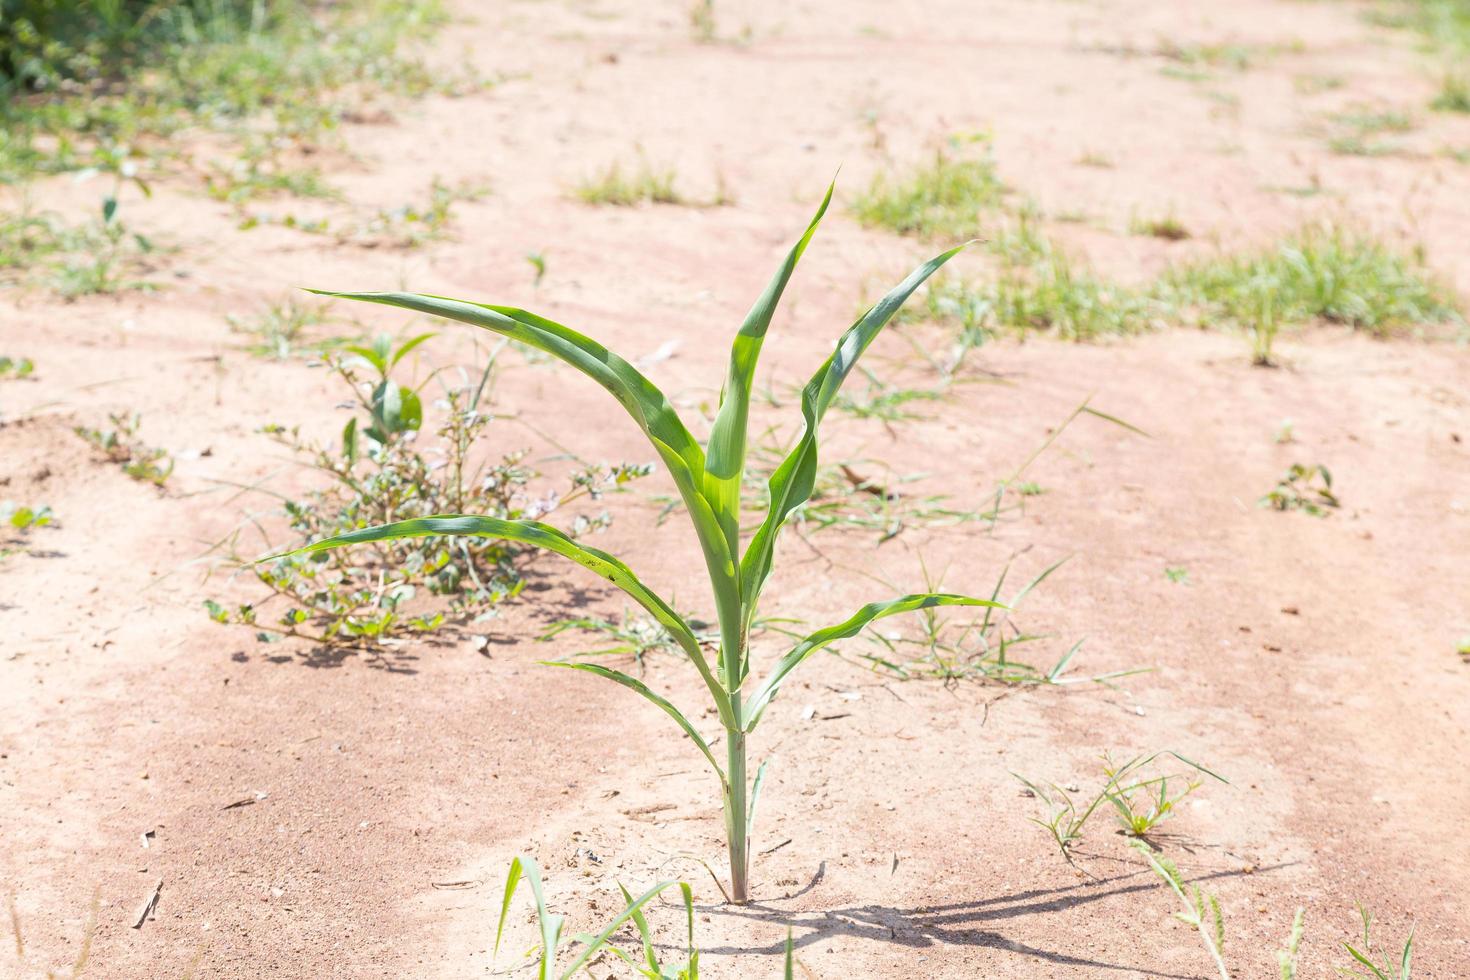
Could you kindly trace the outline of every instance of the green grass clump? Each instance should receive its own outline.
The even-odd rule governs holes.
[[[932,161],[901,177],[879,172],[853,203],[854,213],[864,225],[883,228],[897,233],[927,238],[970,238],[979,236],[983,214],[1000,206],[1007,192],[988,153],[977,158],[960,158],[941,150],[936,153]]]
[[[597,175],[584,180],[575,187],[575,196],[586,204],[629,207],[645,203],[668,204],[685,204],[686,200],[676,187],[677,173],[671,168],[658,168],[641,158],[636,168],[625,169],[622,163],[614,162]]]
[[[1442,75],[1440,91],[1431,103],[1431,108],[1437,111],[1463,113],[1470,113],[1470,73],[1463,70],[1451,70]]]
[[[1406,326],[1459,321],[1461,317],[1454,295],[1427,272],[1419,256],[1406,255],[1371,237],[1331,227],[1309,227],[1287,238],[1281,245],[1258,252],[1226,256],[1173,270],[1165,276],[1161,291],[1177,305],[1194,307],[1197,319],[1203,323],[1229,323],[1248,327],[1260,321],[1263,296],[1269,295],[1277,320],[1296,324],[1316,319],[1345,324],[1381,336]]]
[[[1108,335],[1136,334],[1152,327],[1161,311],[1158,302],[1145,292],[1111,282],[1078,265],[1062,251],[1056,251],[1033,266],[1002,272],[991,292],[991,315],[997,326],[1051,332],[1064,339],[1089,340]]]

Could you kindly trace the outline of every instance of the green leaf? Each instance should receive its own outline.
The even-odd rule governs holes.
[[[506,539],[546,549],[569,559],[596,573],[621,589],[652,615],[676,640],[699,672],[713,696],[722,721],[729,727],[733,722],[729,699],[714,677],[691,628],[669,604],[641,582],[623,562],[608,553],[582,546],[556,528],[534,521],[516,521],[476,516],[446,515],[420,518],[360,529],[325,539],[287,553],[264,558],[260,561],[318,552],[349,545],[406,538],[432,536],[468,536]]]
[[[727,378],[721,396],[720,406],[709,436],[704,492],[721,524],[731,554],[739,553],[739,513],[740,493],[746,458],[747,421],[754,375],[762,346],[775,310],[797,264],[814,234],[831,201],[834,185],[830,186],[804,234],[791,249],[764,291],[748,313],[732,345]]]
[[[782,658],[748,703],[746,732],[754,731],[762,713],[788,674],[811,655],[832,642],[856,635],[871,622],[891,615],[939,606],[973,606],[1005,608],[1003,604],[990,600],[945,593],[923,593],[909,595],[886,601],[869,603],[844,622],[818,630],[804,638]]]
[[[742,558],[740,590],[745,612],[745,629],[754,619],[759,595],[771,570],[776,537],[792,511],[808,499],[814,487],[817,468],[817,430],[821,420],[837,391],[871,342],[918,286],[965,246],[952,248],[918,267],[853,324],[838,341],[835,351],[808,381],[802,394],[803,431],[795,446],[768,479],[768,512]]]
[[[434,337],[435,333],[429,332],[414,337],[401,345],[393,355],[388,363],[389,368],[395,366],[410,352],[421,344]]]
[[[425,294],[390,292],[338,292],[309,290],[319,295],[382,304],[452,319],[478,326],[552,355],[587,375],[613,395],[640,427],[666,465],[693,520],[713,586],[722,623],[739,621],[740,591],[735,556],[704,493],[705,455],[699,444],[689,432],[665,395],[630,363],[593,340],[561,324],[517,308],[476,303]]]
[[[576,974],[585,964],[629,918],[638,913],[642,907],[663,891],[675,883],[673,880],[666,880],[656,884],[629,905],[600,933],[585,946],[581,953],[560,976],[561,980],[567,980]]]
[[[682,713],[670,702],[650,689],[640,681],[622,672],[593,663],[574,661],[540,661],[544,665],[590,672],[614,681],[638,693],[665,712],[682,728],[704,755],[720,778],[722,786],[728,793],[728,782],[725,773],[716,760],[707,742]]]

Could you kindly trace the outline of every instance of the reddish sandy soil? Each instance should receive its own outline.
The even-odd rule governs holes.
[[[239,233],[232,215],[182,177],[125,206],[129,220],[171,245],[159,292],[63,303],[42,292],[12,293],[0,308],[3,352],[33,357],[36,378],[0,387],[0,497],[50,504],[61,519],[0,564],[0,882],[14,897],[34,971],[75,959],[94,889],[100,902],[88,976],[177,977],[202,950],[199,977],[476,977],[510,965],[534,934],[520,911],[497,968],[490,956],[501,881],[512,854],[534,853],[574,932],[599,926],[618,906],[615,886],[681,875],[694,882],[708,977],[776,977],[788,927],[810,977],[1208,977],[1215,971],[1173,901],[1099,814],[1072,869],[1060,860],[1009,772],[1095,788],[1098,756],[1174,748],[1230,777],[1192,795],[1158,841],[1225,909],[1233,975],[1268,978],[1297,906],[1306,906],[1303,977],[1333,976],[1363,901],[1387,945],[1417,924],[1415,978],[1470,977],[1470,862],[1464,846],[1470,670],[1452,651],[1470,625],[1470,362],[1462,345],[1406,339],[1383,343],[1325,328],[1282,337],[1283,369],[1252,369],[1242,337],[1177,330],[1097,345],[1001,342],[982,348],[933,418],[892,425],[832,415],[823,451],[927,474],[919,487],[976,506],[1083,397],[1150,432],[1145,439],[1092,419],[1077,421],[1029,474],[1048,491],[994,527],[914,528],[880,546],[861,530],[786,538],[766,612],[824,624],[890,589],[922,587],[921,560],[955,590],[985,593],[1013,555],[1017,580],[1072,555],[1025,603],[1023,625],[1052,637],[1039,660],[1086,636],[1079,672],[1156,668],[1119,685],[1023,690],[890,679],[826,654],[808,665],[771,710],[752,751],[773,757],[755,844],[756,858],[752,907],[728,907],[690,854],[720,866],[722,833],[714,781],[668,719],[624,689],[534,663],[578,652],[579,636],[532,642],[547,622],[625,606],[585,572],[543,560],[526,595],[488,625],[372,658],[257,642],[206,620],[201,599],[251,596],[247,583],[202,582],[206,547],[272,502],[220,482],[298,489],[310,483],[256,427],[280,421],[329,438],[345,417],[326,372],[251,358],[225,323],[300,285],[421,290],[532,306],[637,357],[677,344],[649,373],[693,419],[714,395],[732,330],[840,163],[842,196],[957,132],[991,131],[1002,176],[1048,211],[1087,217],[1047,228],[1109,274],[1139,280],[1184,255],[1262,243],[1312,217],[1347,218],[1388,237],[1419,240],[1446,281],[1470,282],[1470,169],[1439,151],[1470,146],[1470,120],[1423,116],[1399,156],[1334,157],[1319,132],[1326,114],[1352,104],[1425,106],[1434,84],[1410,39],[1365,25],[1351,3],[1239,2],[718,3],[725,34],[750,26],[747,44],[694,44],[680,3],[482,3],[442,37],[446,64],[463,53],[507,79],[484,93],[396,107],[393,120],[349,127],[339,184],[360,207],[421,198],[432,177],[490,183],[489,196],[457,205],[452,238],[414,250],[357,247],[274,227]],[[895,280],[929,248],[857,226],[839,205],[808,253],[765,353],[775,390],[804,378],[878,281]],[[610,460],[652,458],[603,393],[571,372],[508,357],[496,399],[582,455]],[[654,529],[662,476],[610,501],[616,524],[596,542],[690,605],[700,561],[686,531]],[[588,208],[567,194],[578,179],[640,147],[703,197],[723,178],[736,202],[724,207]],[[145,437],[180,459],[164,492],[130,480],[68,431],[125,408],[142,412]],[[1161,74],[1160,41],[1279,46],[1249,69],[1194,83]],[[1345,506],[1325,520],[1255,506],[1295,461],[1330,465]],[[688,665],[653,655],[645,677],[681,705],[701,703]],[[1126,234],[1129,216],[1173,210],[1197,237],[1179,245]],[[902,337],[883,337],[869,356],[882,377],[926,379]],[[449,328],[417,367],[473,363],[470,328]],[[506,419],[489,429],[496,447],[552,451],[526,428]],[[91,207],[96,187],[61,182],[42,191],[57,206]],[[406,316],[344,309],[375,329],[410,329]],[[139,905],[161,877],[157,917],[131,929]],[[550,269],[534,291],[524,254],[542,250]],[[1306,95],[1295,78],[1340,77],[1341,87]],[[654,921],[676,943],[679,913],[663,908]],[[790,425],[794,403],[761,416]],[[942,347],[940,328],[911,336]],[[757,662],[782,651],[767,635]]]

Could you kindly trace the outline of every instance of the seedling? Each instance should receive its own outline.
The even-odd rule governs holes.
[[[1115,807],[1122,832],[1128,837],[1144,838],[1172,815],[1178,802],[1202,784],[1196,780],[1187,780],[1182,791],[1171,797],[1169,791],[1169,781],[1166,775],[1155,781],[1144,782],[1108,794],[1108,800]],[[1176,778],[1176,787],[1180,784]]]
[[[1166,567],[1164,573],[1167,579],[1172,583],[1190,585],[1188,568],[1182,567]]]
[[[16,530],[24,532],[34,528],[48,526],[54,522],[54,514],[49,506],[43,505],[36,507],[16,504],[12,501],[5,501],[0,507],[0,519]]]
[[[1104,756],[1102,769],[1107,781],[1090,800],[1075,800],[1072,794],[1079,790],[1074,786],[1064,788],[1053,783],[1042,784],[1012,773],[1031,795],[1040,801],[1046,809],[1046,817],[1029,819],[1047,831],[1068,863],[1073,865],[1072,848],[1082,838],[1085,825],[1105,800],[1121,810],[1120,816],[1126,815],[1125,832],[1139,827],[1145,832],[1167,817],[1178,797],[1172,798],[1155,789],[1171,778],[1178,780],[1181,774],[1138,778],[1146,768],[1163,756],[1169,756],[1187,766],[1190,773],[1206,775],[1228,785],[1225,778],[1173,751],[1166,750],[1136,757],[1121,765],[1114,765],[1109,757]],[[1139,814],[1133,808],[1132,801],[1140,792],[1150,794],[1157,805],[1155,809]]]
[[[1183,910],[1175,913],[1176,918],[1196,929],[1218,970],[1221,980],[1232,980],[1222,956],[1225,937],[1224,922],[1216,896],[1205,892],[1197,886],[1187,884],[1173,861],[1159,854],[1144,840],[1135,840],[1130,843],[1144,857],[1155,874],[1167,884],[1184,906]]]
[[[1298,980],[1298,964],[1300,945],[1303,934],[1305,908],[1298,907],[1294,916],[1291,930],[1285,948],[1277,952],[1280,980]]]
[[[686,909],[689,930],[689,959],[682,971],[668,976],[696,980],[698,975],[697,952],[693,946],[693,915],[692,892],[687,883],[670,880],[660,881],[635,900],[620,886],[626,902],[625,907],[600,934],[576,936],[584,948],[564,971],[559,968],[557,962],[563,937],[564,918],[547,910],[539,866],[532,857],[519,856],[512,860],[503,894],[493,953],[498,954],[512,900],[518,886],[523,879],[528,882],[532,891],[541,938],[537,962],[539,980],[569,980],[581,970],[599,950],[608,945],[613,934],[627,921],[634,920],[642,938],[648,955],[645,961],[657,971],[649,975],[658,980],[665,976],[654,957],[642,908],[665,890],[678,884]],[[633,962],[626,954],[621,954],[626,961]]]
[[[1411,980],[1411,962],[1415,928],[1411,927],[1397,964],[1390,960],[1380,960],[1373,950],[1371,936],[1372,915],[1359,903],[1358,910],[1362,926],[1361,949],[1345,943],[1345,948],[1359,966],[1366,968],[1366,973],[1354,967],[1337,970],[1343,975],[1361,980]]]
[[[736,337],[718,412],[705,446],[689,432],[666,396],[629,362],[572,329],[519,309],[409,293],[326,293],[333,296],[383,304],[470,323],[541,350],[568,363],[608,390],[647,436],[673,478],[703,552],[719,624],[720,642],[714,666],[709,663],[691,625],[616,557],[580,545],[558,529],[539,522],[467,515],[428,517],[362,529],[314,543],[297,553],[314,553],[352,544],[449,534],[505,539],[551,550],[609,579],[673,634],[705,684],[725,735],[726,763],[721,767],[708,741],[677,707],[633,677],[597,664],[572,661],[553,665],[599,674],[633,690],[670,715],[719,776],[726,829],[733,902],[748,902],[749,826],[757,797],[747,777],[748,740],[791,672],[827,644],[857,634],[871,622],[890,615],[943,605],[1000,606],[996,602],[961,595],[926,593],[869,603],[844,621],[809,634],[780,658],[758,684],[751,677],[750,629],[773,564],[776,539],[793,512],[811,496],[818,470],[817,427],[859,358],[912,292],[964,246],[952,248],[921,265],[851,326],[802,391],[803,434],[767,480],[768,507],[749,541],[741,533],[741,490],[747,458],[747,420],[757,359],[778,301],[831,200],[830,186],[815,216],[747,316]]]
[[[35,366],[32,360],[24,357],[16,358],[0,355],[0,379],[14,380],[29,377],[34,371]]]
[[[533,286],[539,286],[546,275],[547,269],[547,262],[544,253],[540,252],[532,252],[525,256],[527,262],[532,266],[534,273]]]
[[[1332,477],[1330,471],[1320,463],[1310,466],[1298,463],[1293,463],[1274,488],[1260,499],[1259,505],[1279,511],[1301,510],[1313,516],[1322,517],[1328,516],[1329,510],[1339,508],[1341,503],[1332,488]]]
[[[136,480],[152,483],[161,487],[168,479],[174,468],[174,461],[166,449],[146,446],[138,437],[137,432],[142,417],[136,412],[130,415],[123,413],[110,413],[109,418],[115,428],[107,431],[78,426],[73,430],[109,460],[122,466],[125,473]]]
[[[587,657],[630,656],[641,668],[647,656],[656,653],[679,653],[678,642],[658,621],[647,615],[631,615],[625,609],[618,622],[598,617],[586,617],[557,621],[538,637],[538,641],[548,641],[569,630],[576,630],[601,636],[609,645],[582,652],[579,656]],[[698,636],[701,642],[716,642],[718,637],[704,629]],[[691,620],[691,626],[701,629],[705,625]]]

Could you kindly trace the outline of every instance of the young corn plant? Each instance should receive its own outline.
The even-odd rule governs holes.
[[[596,663],[570,662],[551,664],[597,674],[632,689],[668,714],[701,752],[719,778],[727,839],[732,902],[748,902],[749,828],[761,779],[750,782],[747,765],[749,739],[784,682],[799,665],[832,642],[857,635],[871,622],[887,616],[941,605],[1000,606],[996,601],[944,593],[918,593],[867,604],[844,621],[808,634],[777,660],[760,682],[749,676],[753,665],[749,640],[762,592],[772,570],[777,537],[789,518],[811,495],[818,470],[818,426],[858,359],[911,293],[964,246],[953,247],[919,266],[853,323],[802,390],[802,434],[767,479],[767,504],[749,541],[741,535],[741,487],[747,460],[747,422],[758,358],[779,299],[831,201],[831,186],[816,213],[746,317],[733,342],[728,374],[710,434],[703,445],[693,436],[662,391],[628,361],[568,327],[520,309],[406,292],[321,293],[330,296],[387,305],[476,325],[560,359],[600,384],[620,403],[651,442],[674,481],[703,553],[719,627],[719,647],[711,665],[690,623],[615,556],[580,545],[558,529],[539,522],[466,515],[433,516],[368,527],[315,542],[300,551],[313,552],[356,544],[429,535],[462,535],[506,539],[550,550],[599,574],[625,592],[670,632],[704,683],[724,733],[725,761],[722,766],[707,740],[683,712],[638,679]]]

